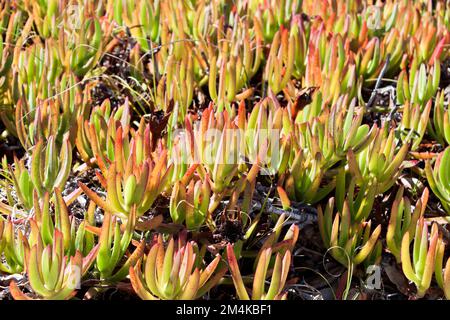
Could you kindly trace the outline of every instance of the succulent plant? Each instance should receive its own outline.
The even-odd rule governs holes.
[[[43,38],[48,38],[57,36],[58,32],[58,24],[60,23],[61,19],[60,13],[63,11],[59,3],[55,0],[49,1],[24,1],[24,3],[33,14],[33,19],[39,33]],[[61,5],[67,5],[67,3],[61,3]]]
[[[273,175],[277,173],[281,174],[285,172],[288,166],[288,162],[292,151],[291,132],[293,131],[293,127],[287,108],[281,108],[275,105],[272,98],[266,98],[255,105],[247,120],[245,114],[245,107],[243,103],[240,104],[238,114],[239,128],[245,137],[240,137],[243,149],[242,154],[245,154],[249,161],[254,163],[263,148],[266,148],[266,152],[262,161],[265,171],[269,174]]]
[[[270,264],[272,255],[272,248],[265,248],[261,250],[253,278],[253,287],[251,297],[248,293],[243,281],[236,257],[231,244],[227,245],[227,258],[234,285],[239,299],[244,300],[285,300],[288,294],[283,292],[290,268],[291,260],[291,253],[288,249],[284,254],[276,253],[274,266],[270,268]],[[270,285],[266,292],[265,285],[267,276],[271,276]]]
[[[127,138],[130,119],[130,113],[128,104],[128,100],[116,110],[111,110],[111,104],[108,98],[100,106],[93,108],[86,107],[84,113],[89,115],[89,119],[83,114],[79,115],[77,121],[78,128],[75,143],[78,151],[81,157],[84,162],[92,165],[97,161],[104,171],[109,161],[113,161],[115,148],[116,134],[119,132],[123,135],[124,148],[128,148],[128,143]],[[118,131],[118,122],[122,130]],[[86,104],[90,103],[87,100]]]
[[[440,144],[445,145],[450,145],[450,111],[447,106],[446,110],[444,101],[445,95],[443,91],[441,91],[436,94],[434,109],[432,117],[432,121],[429,121],[427,129]]]
[[[8,219],[9,220],[0,220],[0,253],[3,253],[4,262],[0,263],[0,271],[8,273],[18,273],[22,272],[25,268],[26,263],[25,259],[29,251],[29,244],[27,239],[21,230],[14,230],[16,229],[12,220]]]
[[[263,2],[256,0],[249,3],[247,8],[252,16],[255,16],[255,24],[263,36],[266,42],[271,42],[276,36],[276,32],[283,27],[287,25],[294,15],[299,13],[301,9],[301,1],[293,0],[288,0],[276,1],[272,0]]]
[[[190,49],[180,60],[177,60],[173,54],[169,56],[164,69],[165,73],[162,77],[158,84],[156,94],[156,104],[160,106],[168,106],[170,101],[174,101],[174,110],[172,113],[172,118],[171,125],[175,126],[178,122],[182,123],[192,102],[194,91],[194,84],[193,54]]]
[[[287,229],[284,236],[280,242],[280,237],[284,226],[288,221],[288,216],[284,213],[279,216],[271,232],[264,241],[259,253],[258,256],[261,254],[262,250],[268,248],[272,248],[274,254],[275,253],[279,252],[283,254],[286,250],[293,251],[298,239],[300,230],[299,226],[294,223]],[[257,262],[255,260],[255,265]]]
[[[79,28],[71,28],[72,33],[68,35],[64,35],[62,28],[59,32],[59,40],[67,52],[65,56],[69,57],[64,64],[65,68],[69,69],[78,77],[83,78],[96,64],[100,59],[110,39],[109,38],[112,31],[112,25],[100,21],[95,14],[93,5],[85,0],[78,0],[79,9],[77,10],[75,19],[78,19]]]
[[[450,267],[445,246],[450,212],[450,116],[447,93],[450,34],[450,4],[446,1],[408,1],[224,0],[207,1],[147,0],[5,0],[0,2],[0,189],[0,271],[16,279],[19,272],[29,279],[31,288],[20,281],[2,292],[19,299],[70,299],[77,289],[72,280],[87,276],[101,285],[89,288],[85,299],[110,288],[134,290],[142,299],[190,299],[224,297],[211,288],[234,284],[238,299],[286,299],[286,287],[301,285],[298,276],[289,277],[291,262],[298,271],[296,244],[303,224],[316,221],[327,253],[347,269],[347,285],[367,267],[395,259],[422,298],[430,289],[450,299]],[[123,281],[130,275],[131,287]],[[427,224],[432,221],[431,234]]]
[[[102,226],[99,237],[99,248],[96,260],[96,267],[100,274],[100,279],[105,282],[112,283],[119,281],[126,277],[129,267],[135,265],[138,260],[144,253],[145,242],[141,241],[135,250],[117,270],[115,270],[123,258],[131,242],[135,225],[136,215],[135,208],[134,206],[126,223],[123,232],[116,216],[112,216],[109,212],[105,212]]]
[[[350,209],[347,201],[344,202],[342,212],[338,212],[333,218],[334,198],[330,198],[324,212],[320,206],[318,208],[318,221],[320,233],[324,244],[329,250],[333,258],[343,265],[349,268],[359,264],[369,257],[375,247],[381,231],[381,227],[379,224],[371,233],[371,221],[365,222],[358,222],[352,223]]]
[[[209,43],[208,49],[210,64],[209,62],[208,88],[210,96],[217,106],[217,111],[223,111],[225,107],[230,112],[230,104],[236,100],[241,100],[253,92],[253,88],[245,88],[249,83],[250,79],[255,75],[260,66],[262,58],[262,41],[260,33],[256,31],[253,37],[250,32],[248,20],[242,20],[236,15],[236,29],[241,32],[233,32],[229,29],[225,34],[218,39],[220,45],[216,51]],[[223,18],[219,22],[223,24]]]
[[[125,219],[129,216],[132,207],[136,205],[136,212],[138,217],[148,211],[158,195],[165,189],[171,175],[172,165],[167,166],[167,150],[162,150],[158,156],[159,160],[153,161],[151,154],[151,144],[148,127],[144,132],[144,126],[140,126],[140,130],[136,133],[129,143],[126,139],[122,139],[122,130],[119,125],[116,135],[116,139],[114,147],[114,160],[107,169],[104,163],[100,166],[105,175],[100,177],[103,185],[106,189],[107,193],[106,201],[104,200],[80,181],[79,186],[96,204],[104,209]],[[97,163],[101,163],[98,156]]]
[[[278,93],[286,86],[292,75],[294,66],[295,43],[294,39],[296,35],[294,30],[291,35],[288,29],[283,28],[276,32],[272,43],[265,71],[265,78],[270,88],[274,94]]]
[[[421,142],[426,130],[429,119],[429,116],[431,108],[431,100],[429,100],[422,112],[419,105],[417,104],[413,106],[406,102],[403,108],[402,122],[400,128],[401,132],[401,136],[403,143],[411,143],[411,149],[412,151],[416,150]]]
[[[389,53],[389,64],[386,69],[386,74],[389,75],[393,74],[397,74],[400,69],[404,54],[404,49],[406,41],[406,36],[398,28],[394,27],[391,23],[389,31],[383,38],[381,44],[381,51],[384,52],[385,58]],[[398,10],[395,8],[391,15],[396,15]],[[393,22],[396,20],[390,20]]]
[[[170,214],[174,223],[181,223],[185,222],[188,229],[197,229],[202,226],[206,219],[210,218],[209,215],[209,206],[211,191],[208,180],[203,181],[199,180],[197,181],[191,180],[187,186],[181,181],[176,182],[173,188],[172,195],[170,199]]]
[[[376,185],[377,189],[376,194],[383,193],[392,187],[402,170],[402,164],[409,150],[409,143],[402,144],[398,149],[395,139],[394,128],[387,132],[386,127],[381,127],[378,131],[374,140],[371,144],[357,155],[350,149],[347,155],[349,171],[355,178],[357,185],[364,185],[371,181]]]
[[[347,95],[350,100],[356,96],[357,92],[357,71],[353,55],[349,50],[349,46],[345,44],[341,36],[337,35],[332,38],[329,42],[329,47],[325,48],[326,43],[323,27],[311,30],[310,45],[310,49],[308,57],[308,64],[306,68],[306,82],[313,86],[320,86],[322,95],[326,101],[334,105],[341,95]]]
[[[0,118],[9,132],[16,135],[16,130],[14,124],[14,120],[10,112],[14,110],[13,99],[10,94],[11,86],[11,81],[13,77],[11,65],[12,65],[14,58],[14,48],[13,44],[18,40],[20,41],[24,35],[23,33],[27,34],[27,29],[31,27],[31,23],[28,23],[26,28],[24,27],[26,16],[22,11],[11,10],[11,0],[5,0],[0,6],[0,29],[2,30],[2,34],[0,46],[0,98],[4,104],[0,110]]]
[[[381,54],[380,45],[380,39],[377,37],[373,37],[362,49],[361,47],[360,55],[356,56],[356,60],[358,75],[366,79],[375,78],[380,71],[383,65],[383,58]]]
[[[153,244],[148,255],[145,258],[144,270],[142,273],[141,258],[134,267],[130,267],[129,273],[132,285],[134,289],[140,298],[146,300],[155,300],[159,299],[170,300],[192,300],[200,297],[217,283],[223,275],[227,268],[220,269],[214,274],[220,264],[221,258],[218,254],[204,269],[196,265],[196,254],[194,250],[194,244],[190,242],[183,245],[180,243],[177,245],[172,237],[165,250],[161,234]]]
[[[59,230],[63,238],[63,246],[65,255],[70,256],[74,255],[77,250],[86,257],[94,248],[94,240],[92,235],[86,232],[86,226],[93,225],[94,216],[93,207],[91,206],[85,215],[85,219],[78,225],[74,217],[69,216],[69,210],[67,204],[62,195],[61,191],[57,188],[55,188],[53,199],[50,202],[50,194],[46,192],[40,202],[36,192],[34,194],[33,200],[34,218],[32,222],[32,229],[39,230],[42,240],[43,245],[48,245],[53,243],[54,230]],[[55,207],[53,216],[50,210],[52,204]]]
[[[31,168],[29,175],[34,188],[41,199],[46,192],[52,192],[54,188],[64,189],[65,185],[70,173],[72,165],[72,147],[67,133],[64,138],[63,143],[59,152],[59,156],[54,136],[50,136],[45,146],[44,144],[44,140],[40,139],[35,146],[32,153]],[[28,181],[24,185],[25,189],[21,191],[26,204],[32,195],[30,194],[31,188]],[[21,173],[20,177],[24,176],[22,181],[28,180],[26,174]]]
[[[448,301],[450,298],[450,259],[447,260],[443,269],[444,256],[445,248],[446,246],[441,236],[440,238],[439,236],[437,245],[435,263],[435,279],[439,286],[443,291],[445,297]]]
[[[447,213],[450,213],[450,151],[450,147],[447,147],[444,151],[439,154],[434,165],[434,169],[431,166],[430,160],[426,161],[425,170],[426,176],[431,189],[436,196],[440,199],[443,206]]]
[[[427,66],[423,63],[418,66],[418,61],[414,59],[411,66],[409,76],[406,73],[406,71],[402,71],[397,82],[397,100],[400,104],[404,104],[407,100],[413,103],[417,103],[424,105],[434,96],[437,91],[439,85],[441,69],[440,71],[440,61],[434,61],[433,65],[427,69]]]
[[[290,198],[312,204],[316,203],[326,196],[335,188],[336,182],[335,178],[333,176],[327,184],[323,183],[326,172],[321,168],[322,162],[322,155],[316,152],[315,157],[299,148],[295,155],[284,183],[285,190]]]
[[[410,200],[405,196],[403,196],[404,188],[400,187],[397,193],[391,209],[389,223],[386,238],[387,246],[391,253],[395,256],[398,263],[401,263],[401,247],[403,238],[406,232],[413,234],[419,219],[423,217],[426,206],[428,201],[429,195],[428,189],[424,189],[421,198],[416,203],[412,212]],[[410,237],[410,241],[414,240]]]
[[[349,179],[348,174],[345,170],[345,168],[340,168],[336,177],[336,185],[335,196],[337,209],[341,212],[344,208],[344,203],[346,202],[350,211],[351,219],[352,222],[362,222],[369,218],[373,207],[376,195],[376,187],[371,181],[358,187],[357,188],[355,176]]]
[[[214,193],[222,193],[230,184],[231,180],[237,176],[239,164],[243,160],[239,158],[240,145],[238,144],[239,132],[237,125],[232,121],[227,111],[219,112],[215,114],[213,109],[212,103],[203,113],[201,122],[193,128],[187,124],[188,142],[193,153],[191,158],[200,162],[206,171],[211,179],[211,188]],[[202,137],[198,142],[193,138],[198,136]]]
[[[139,2],[135,3],[126,1],[125,6],[121,0],[107,0],[107,8],[108,16],[113,18],[116,23],[122,26],[136,25],[139,26],[130,30],[131,34],[135,37],[142,49],[146,52],[151,49],[150,42],[156,42],[159,40],[160,26],[160,1],[144,2]]]
[[[417,289],[416,295],[420,298],[424,296],[429,288],[435,267],[435,263],[438,237],[438,229],[436,224],[432,225],[431,233],[428,240],[428,227],[423,217],[422,217],[417,221],[413,243],[413,255],[411,261],[410,248],[410,231],[406,231],[402,239],[401,248],[401,258],[403,271],[406,277],[416,285]]]
[[[33,199],[34,187],[32,179],[30,174],[26,167],[23,159],[20,160],[16,157],[14,157],[14,169],[10,165],[9,169],[14,188],[16,192],[18,200],[25,210],[30,210],[33,206]]]
[[[375,125],[371,128],[366,124],[362,124],[363,110],[356,107],[356,99],[353,99],[348,105],[348,96],[344,95],[339,97],[336,103],[328,110],[323,111],[319,117],[313,118],[311,122],[302,123],[298,125],[298,139],[301,148],[312,155],[320,152],[323,156],[321,169],[326,170],[332,167],[346,156],[347,152],[351,150],[356,154],[365,149],[373,140],[377,133],[377,126]]]
[[[36,238],[37,242],[33,244],[27,257],[27,266],[26,270],[29,278],[32,289],[38,295],[39,299],[50,300],[64,300],[72,298],[76,293],[77,286],[79,286],[82,277],[88,270],[95,258],[94,254],[84,258],[78,250],[71,258],[64,254],[63,238],[62,233],[55,229],[53,238],[54,238],[53,244],[44,246],[39,237]],[[10,291],[15,300],[30,300],[32,299],[21,291],[14,280],[10,284]]]

